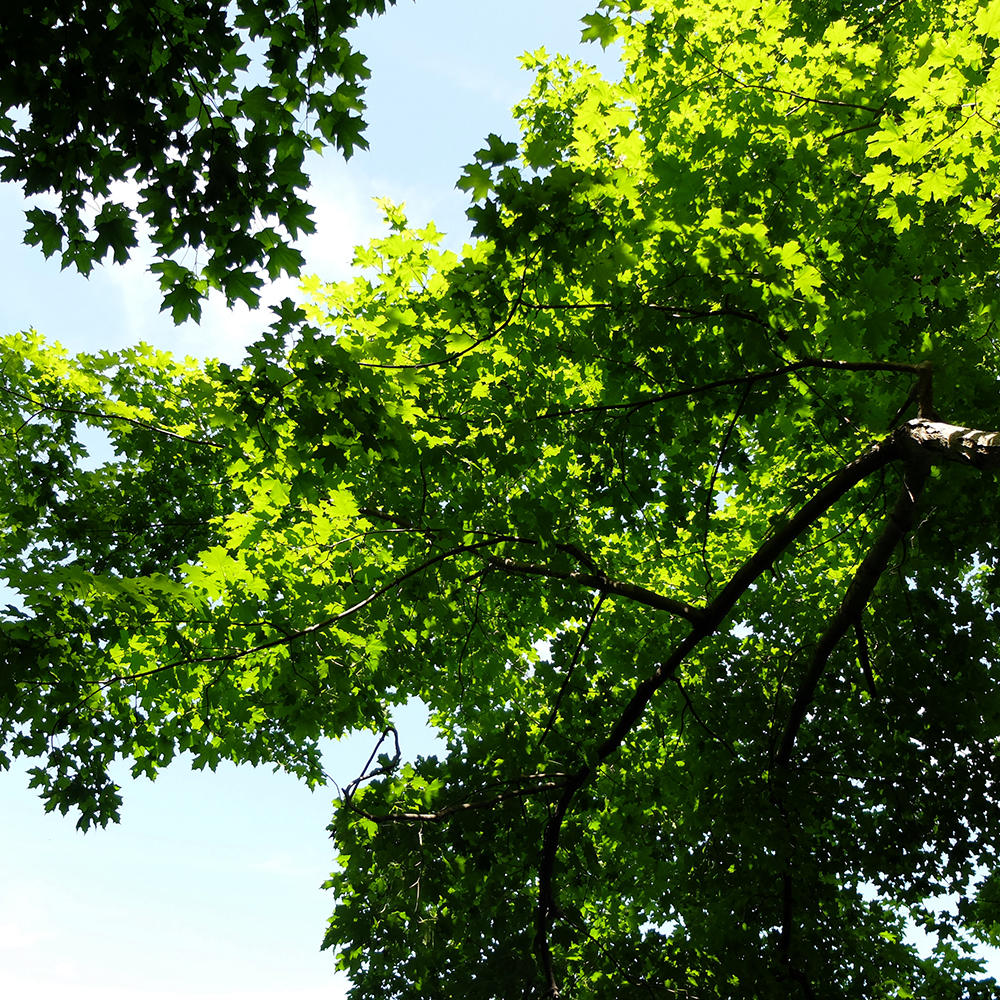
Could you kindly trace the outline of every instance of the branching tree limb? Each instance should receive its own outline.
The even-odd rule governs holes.
[[[611,404],[602,404],[559,410],[551,410],[539,415],[537,419],[557,418],[592,413],[621,411],[634,412],[645,407],[674,399],[693,396],[722,388],[751,385],[789,375],[806,369],[819,369],[849,372],[877,371],[910,373],[920,376],[926,369],[920,364],[877,362],[849,362],[820,358],[808,358],[776,368],[713,381],[696,386],[679,389],[641,399]]]
[[[776,755],[776,769],[787,769],[796,737],[831,651],[865,606],[893,551],[912,525],[914,509],[933,461],[955,461],[992,469],[1000,463],[1000,433],[952,426],[919,418],[904,425],[858,459],[835,474],[740,567],[717,598],[697,617],[691,630],[648,678],[638,684],[632,697],[595,752],[596,763],[584,765],[565,783],[558,807],[546,825],[539,869],[539,901],[535,943],[552,997],[559,995],[548,944],[548,926],[554,898],[552,880],[560,829],[576,792],[591,778],[597,766],[615,752],[640,719],[653,696],[700,643],[717,630],[752,583],[853,486],[893,461],[906,459],[904,483],[885,527],[859,568],[841,606],[817,646],[795,698]],[[803,975],[793,972],[808,997],[812,989]]]
[[[930,470],[930,462],[926,455],[919,455],[908,463],[898,497],[880,534],[859,566],[841,604],[814,649],[808,666],[796,692],[775,756],[775,765],[780,775],[789,766],[796,738],[815,693],[816,688],[833,650],[862,612],[896,548],[912,526],[916,505]]]
[[[550,578],[593,589],[605,594],[612,594],[629,599],[658,610],[663,610],[692,622],[698,621],[703,614],[702,610],[688,602],[662,595],[639,585],[611,579],[601,574],[583,574],[501,557],[485,556],[486,560],[492,568],[507,573]]]

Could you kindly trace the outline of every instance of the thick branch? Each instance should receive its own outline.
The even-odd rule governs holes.
[[[930,463],[926,457],[919,455],[908,464],[900,492],[882,531],[859,566],[840,606],[814,649],[811,660],[794,698],[775,759],[776,767],[779,771],[788,767],[798,732],[815,695],[815,691],[833,649],[862,612],[897,546],[912,526],[917,500],[929,473]]]
[[[587,782],[599,763],[615,752],[641,717],[656,691],[673,676],[680,665],[701,642],[716,631],[736,602],[757,578],[801,535],[840,498],[861,480],[899,456],[892,439],[887,439],[833,476],[786,524],[771,536],[737,572],[723,591],[692,623],[692,629],[650,676],[638,684],[634,694],[607,736],[596,748],[596,762],[583,765],[566,782],[556,810],[546,825],[539,868],[539,898],[536,922],[535,949],[548,984],[548,996],[559,996],[558,984],[555,979],[548,939],[549,920],[554,904],[552,880],[561,827],[575,792]]]
[[[1000,431],[987,431],[953,425],[924,418],[916,418],[899,427],[896,436],[911,455],[923,454],[936,463],[951,461],[986,470],[1000,468]]]
[[[900,452],[893,437],[881,442],[864,455],[833,475],[821,489],[791,518],[768,538],[751,558],[737,571],[722,592],[706,610],[706,615],[712,622],[712,630],[718,627],[753,581],[765,570],[771,567],[781,554],[854,485],[900,456]]]
[[[857,641],[857,654],[871,699],[876,702],[880,701],[872,669],[867,639],[862,620],[860,614],[854,624],[855,633]]]
[[[555,812],[547,822],[543,837],[542,854],[539,866],[539,896],[536,917],[536,930],[534,945],[546,982],[546,995],[551,998],[559,997],[560,992],[553,965],[548,936],[550,918],[556,908],[552,880],[561,827],[574,793],[585,781],[591,769],[584,767],[571,778],[560,799]]]
[[[714,633],[728,615],[737,601],[760,575],[773,565],[783,552],[838,500],[860,481],[898,457],[899,453],[892,438],[885,440],[830,478],[802,508],[763,543],[754,555],[734,574],[729,583],[708,607],[692,618],[693,628],[677,645],[667,659],[648,677],[637,685],[634,694],[605,739],[597,748],[597,757],[600,762],[617,750],[628,733],[638,721],[655,692],[671,677],[682,662],[705,638]],[[591,770],[585,766],[567,786],[566,793],[570,794],[585,781]]]
[[[507,558],[484,556],[492,568],[505,572],[524,575],[533,575],[560,580],[574,584],[595,589],[603,593],[618,595],[659,610],[663,610],[694,623],[701,618],[703,611],[692,604],[662,595],[638,585],[610,579],[601,574],[584,574],[561,570],[542,565],[523,562]]]

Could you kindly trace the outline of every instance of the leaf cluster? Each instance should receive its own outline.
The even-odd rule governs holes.
[[[315,228],[306,200],[305,154],[332,145],[347,155],[368,145],[362,137],[363,85],[370,71],[344,35],[362,15],[383,13],[387,0],[339,0],[322,4],[267,0],[223,4],[216,0],[139,2],[98,0],[49,0],[10,6],[0,25],[0,178],[22,184],[27,197],[54,195],[55,211],[38,204],[27,212],[26,242],[86,274],[109,253],[122,264],[145,231],[155,247],[155,271],[175,322],[201,317],[201,301],[210,288],[254,306],[264,279],[298,274],[304,259],[291,241]],[[205,252],[202,266],[182,264],[186,251]]]

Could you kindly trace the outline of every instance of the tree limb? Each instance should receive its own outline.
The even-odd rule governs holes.
[[[848,362],[818,358],[806,358],[777,368],[758,372],[752,372],[730,378],[717,380],[695,387],[674,390],[642,399],[619,403],[579,407],[562,410],[551,410],[540,414],[533,419],[544,419],[578,415],[587,413],[616,411],[620,410],[632,412],[653,404],[722,388],[745,385],[776,378],[806,369],[820,369],[850,372],[874,371],[911,373],[919,375],[927,369],[922,364],[886,362]]]
[[[559,781],[538,782],[534,786],[509,790],[484,799],[454,803],[435,811],[423,812],[392,812],[381,814],[371,813],[355,805],[345,795],[343,800],[346,807],[353,812],[381,825],[399,823],[440,822],[452,815],[471,810],[489,808],[503,801],[515,798],[523,798],[562,787],[563,782]],[[367,777],[372,777],[383,772],[379,771]]]
[[[523,575],[532,575],[555,579],[598,590],[602,593],[618,595],[659,610],[663,610],[692,622],[697,622],[703,614],[703,610],[687,602],[665,596],[638,585],[610,579],[602,574],[583,574],[496,556],[482,556],[492,568],[504,572]]]
[[[534,945],[546,982],[546,996],[557,999],[560,992],[553,965],[551,951],[548,940],[550,918],[557,908],[552,886],[552,881],[561,827],[574,793],[584,782],[590,771],[590,767],[585,767],[572,776],[561,797],[555,812],[547,822],[543,836],[542,854],[539,865],[539,894],[536,915],[536,930]]]
[[[911,455],[922,453],[936,463],[952,461],[985,470],[1000,469],[1000,431],[988,431],[953,425],[944,422],[918,417],[901,426],[895,434]]]
[[[955,461],[986,469],[1000,467],[1000,432],[987,432],[920,418],[907,423],[830,478],[788,521],[772,534],[737,571],[720,594],[692,621],[692,629],[650,676],[636,686],[635,692],[604,740],[596,748],[593,763],[584,764],[565,783],[558,807],[546,825],[539,868],[539,898],[534,945],[547,980],[549,997],[559,996],[548,941],[548,926],[554,903],[552,880],[561,826],[576,791],[585,784],[601,762],[616,751],[642,716],[654,693],[673,675],[684,660],[706,638],[716,631],[751,584],[809,527],[856,484],[893,461],[905,458],[908,464],[903,488],[882,534],[863,561],[833,622],[822,638],[794,702],[777,757],[778,766],[787,766],[797,733],[829,654],[863,607],[896,545],[912,524],[913,511],[932,462]],[[809,997],[812,988],[799,970],[789,969]],[[904,370],[923,371],[915,365]]]
[[[867,638],[860,614],[853,624],[857,641],[857,655],[869,693],[873,701],[878,702],[879,698],[871,663]]]
[[[814,697],[816,688],[833,650],[852,624],[858,620],[898,544],[912,527],[916,504],[930,470],[930,460],[926,457],[908,463],[899,495],[882,531],[859,566],[839,608],[814,649],[810,663],[796,692],[775,758],[775,767],[779,773],[789,766],[797,734]]]
[[[749,587],[788,547],[853,486],[900,455],[893,439],[888,438],[830,478],[805,505],[763,544],[754,555],[740,568],[720,594],[693,622],[691,631],[680,640],[666,660],[648,677],[637,685],[635,692],[606,737],[596,748],[594,762],[582,765],[566,782],[556,810],[546,825],[539,867],[539,899],[536,920],[535,949],[548,984],[548,996],[559,996],[548,940],[548,927],[554,903],[552,880],[561,826],[576,791],[585,784],[600,763],[617,750],[627,735],[638,722],[656,691],[673,676],[680,665],[699,644],[718,629],[737,601]]]

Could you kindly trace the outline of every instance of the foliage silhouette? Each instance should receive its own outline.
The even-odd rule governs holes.
[[[36,205],[28,211],[27,241],[86,274],[110,252],[118,264],[127,260],[145,226],[155,247],[155,271],[175,321],[201,317],[201,302],[210,288],[254,306],[264,278],[299,274],[304,258],[289,242],[299,234],[313,232],[312,209],[299,194],[309,185],[303,166],[307,152],[334,146],[347,155],[368,145],[362,136],[363,83],[369,75],[364,59],[344,37],[362,14],[384,13],[387,0],[326,0],[322,4],[284,0],[183,0],[45,0],[6,7],[0,27],[0,178],[22,184],[26,195],[54,194],[56,211]],[[207,251],[204,265],[188,266],[190,251]]]

